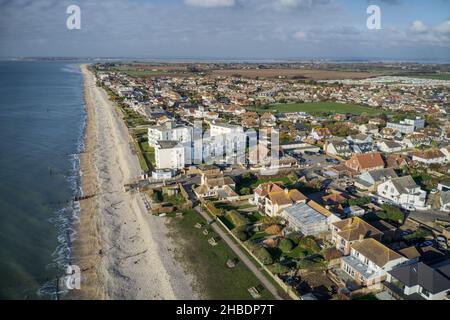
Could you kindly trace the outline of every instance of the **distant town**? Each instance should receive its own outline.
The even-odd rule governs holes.
[[[187,250],[198,250],[197,258],[187,262],[200,270],[209,263],[208,271],[224,268],[223,277],[235,278],[254,299],[351,300],[450,300],[450,263],[448,251],[450,242],[450,76],[447,65],[394,64],[232,63],[173,63],[109,62],[92,64],[89,68],[96,76],[97,86],[104,88],[122,116],[133,142],[130,147],[139,159],[142,175],[126,186],[127,191],[140,193],[149,215],[189,221],[189,225],[178,221],[178,230],[198,246]],[[246,298],[239,293],[230,292],[229,297]],[[258,280],[246,282],[247,272]],[[217,288],[211,283],[211,297]],[[218,259],[210,259],[214,251]]]

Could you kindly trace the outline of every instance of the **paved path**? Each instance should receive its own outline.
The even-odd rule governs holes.
[[[277,300],[284,300],[278,293],[277,289],[266,277],[262,272],[248,257],[242,250],[233,240],[227,233],[214,223],[215,224],[211,224],[212,229],[221,237],[239,258],[254,274],[259,280],[272,294]],[[195,209],[208,223],[212,222],[213,220],[208,214],[201,209],[198,205]]]

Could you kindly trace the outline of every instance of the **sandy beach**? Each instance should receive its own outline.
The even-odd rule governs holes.
[[[103,89],[96,87],[94,77],[84,64],[82,68],[84,80],[85,100],[87,115],[87,124],[85,138],[85,152],[80,156],[83,194],[87,196],[96,195],[90,199],[81,201],[81,212],[78,236],[75,245],[75,260],[82,270],[82,280],[80,292],[74,294],[75,298],[86,299],[198,299],[202,297],[194,290],[196,286],[194,278],[185,272],[182,265],[175,257],[178,250],[177,244],[168,237],[168,231],[163,219],[148,215],[140,194],[125,191],[124,185],[137,179],[142,174],[137,157],[132,153],[130,136],[119,111],[112,103]]]

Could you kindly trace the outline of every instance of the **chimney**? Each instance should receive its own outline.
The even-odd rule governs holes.
[[[364,235],[362,234],[360,234],[359,237],[359,241],[362,241],[364,239]]]

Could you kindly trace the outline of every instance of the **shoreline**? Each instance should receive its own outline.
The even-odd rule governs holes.
[[[136,179],[141,172],[137,156],[132,153],[130,146],[131,138],[121,116],[102,88],[97,88],[93,74],[82,64],[83,83],[86,114],[85,139],[85,150],[80,156],[81,184],[84,196],[94,196],[80,202],[80,223],[77,229],[79,237],[74,242],[74,260],[81,270],[81,291],[68,292],[67,299],[199,299],[203,297],[195,290],[197,286],[194,276],[186,273],[183,266],[176,260],[175,254],[179,249],[179,244],[169,237],[169,232],[165,220],[148,214],[140,194],[125,191],[124,185]]]

